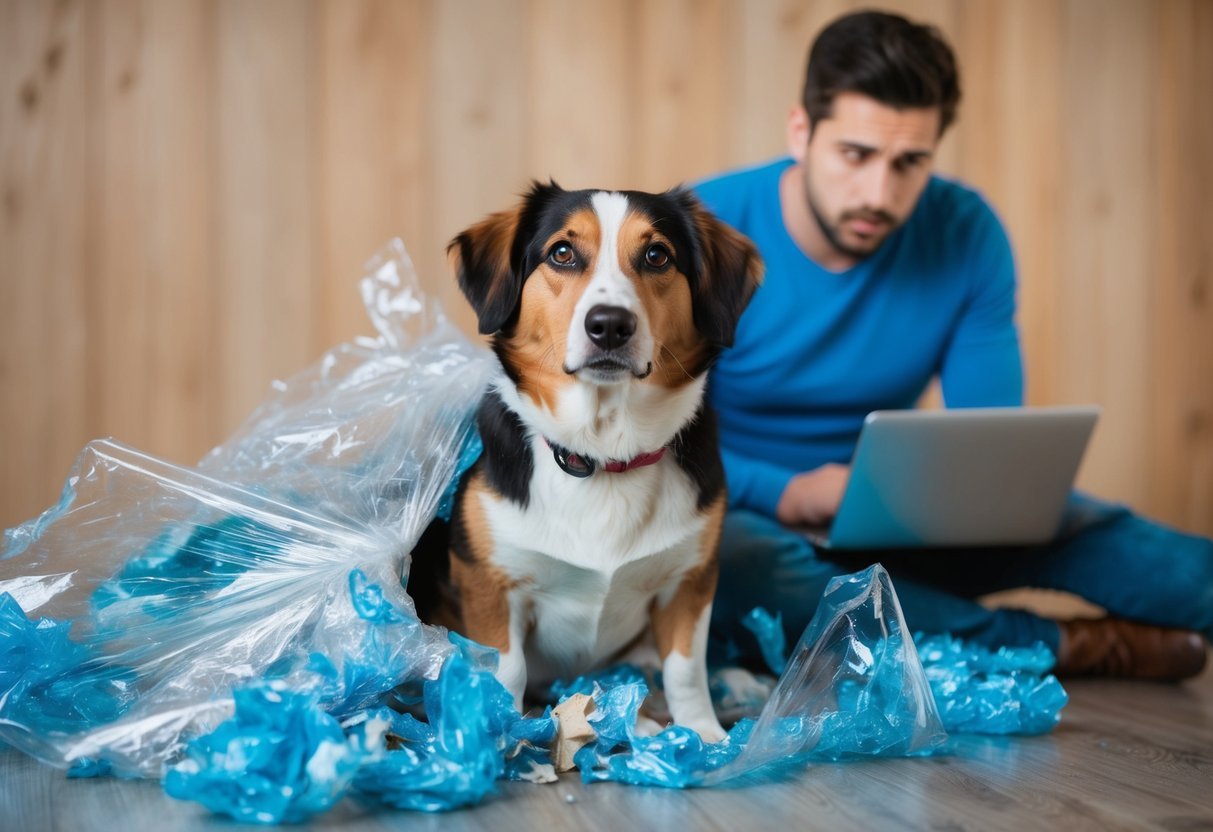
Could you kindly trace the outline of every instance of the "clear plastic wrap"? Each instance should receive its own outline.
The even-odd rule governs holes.
[[[862,756],[904,756],[929,754],[939,749],[947,737],[887,572],[877,564],[864,571],[832,579],[758,719],[737,722],[724,742],[706,746],[694,732],[675,725],[650,738],[635,735],[636,714],[647,692],[644,682],[613,674],[620,683],[594,693],[599,709],[588,717],[599,733],[596,742],[580,750],[575,759],[586,781],[607,780],[672,787],[714,785],[757,772],[795,769],[811,762]]]
[[[379,335],[335,348],[311,369],[275,386],[267,401],[228,442],[212,451],[196,469],[182,468],[109,440],[93,442],[80,455],[57,507],[6,533],[0,559],[0,625],[5,670],[0,675],[0,738],[54,765],[98,765],[122,774],[156,776],[182,751],[184,737],[211,730],[233,712],[233,686],[271,676],[297,688],[316,684],[312,656],[321,656],[335,668],[318,701],[336,715],[352,712],[402,681],[434,677],[450,648],[444,632],[418,624],[401,583],[410,550],[438,508],[457,471],[479,452],[471,416],[496,363],[487,350],[470,344],[421,294],[409,259],[397,240],[369,263],[362,290]],[[372,621],[377,594],[386,592],[405,611]]]

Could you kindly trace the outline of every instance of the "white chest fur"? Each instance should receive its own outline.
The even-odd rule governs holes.
[[[583,480],[571,477],[556,465],[550,453],[537,452],[528,508],[524,509],[506,499],[482,498],[493,537],[493,563],[517,584],[510,605],[525,617],[527,678],[533,684],[578,674],[609,661],[648,627],[650,602],[663,592],[672,592],[681,577],[702,559],[701,537],[706,522],[696,509],[697,494],[694,486],[669,453],[657,464],[621,473],[601,472]]]

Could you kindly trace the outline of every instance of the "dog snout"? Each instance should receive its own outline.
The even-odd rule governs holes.
[[[608,351],[617,349],[627,344],[637,330],[637,316],[623,307],[606,305],[598,305],[591,308],[585,318],[585,330],[591,342],[600,349]]]

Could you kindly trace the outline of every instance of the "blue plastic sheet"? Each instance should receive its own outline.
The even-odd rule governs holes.
[[[946,730],[953,733],[1014,734],[1034,735],[1048,732],[1057,724],[1068,697],[1059,681],[1048,672],[1054,665],[1053,653],[1042,643],[1026,648],[1001,648],[995,651],[945,635],[927,637],[919,635],[917,646]]]
[[[634,730],[636,714],[647,692],[642,682],[625,683],[593,694],[599,710],[589,718],[599,735],[596,742],[580,750],[574,758],[586,781],[607,780],[678,788],[717,784],[758,771],[792,771],[813,762],[863,756],[903,756],[933,754],[947,737],[887,572],[879,565],[831,581],[810,624],[792,654],[758,720],[739,722],[721,744],[705,744],[693,733],[674,725],[654,737],[638,737]]]
[[[382,752],[383,734],[390,722],[383,716],[360,723],[365,730],[347,739],[338,720],[320,708],[317,694],[294,692],[282,681],[248,686],[235,691],[235,716],[210,733],[188,743],[186,759],[169,769],[164,780],[165,791],[173,797],[197,800],[215,813],[227,815],[238,821],[262,823],[300,822],[329,809],[344,796],[365,758]],[[366,725],[378,725],[376,730],[366,731]]]

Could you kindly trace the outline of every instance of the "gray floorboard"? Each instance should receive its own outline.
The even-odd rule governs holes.
[[[1178,687],[1132,682],[1072,681],[1066,685],[1071,697],[1060,726],[1048,736],[1028,738],[957,737],[952,755],[927,759],[895,759],[816,765],[780,781],[706,790],[676,791],[605,784],[584,785],[571,775],[552,785],[503,784],[499,795],[475,808],[436,816],[363,807],[349,800],[309,826],[363,832],[375,830],[440,829],[446,832],[517,830],[540,832],[634,829],[699,830],[875,830],[892,829],[985,830],[1062,829],[1066,832],[1153,829],[1186,832],[1213,830],[1213,671]],[[169,799],[155,781],[74,780],[10,749],[0,750],[0,830],[18,832],[232,830],[247,828],[209,815],[199,805]]]

